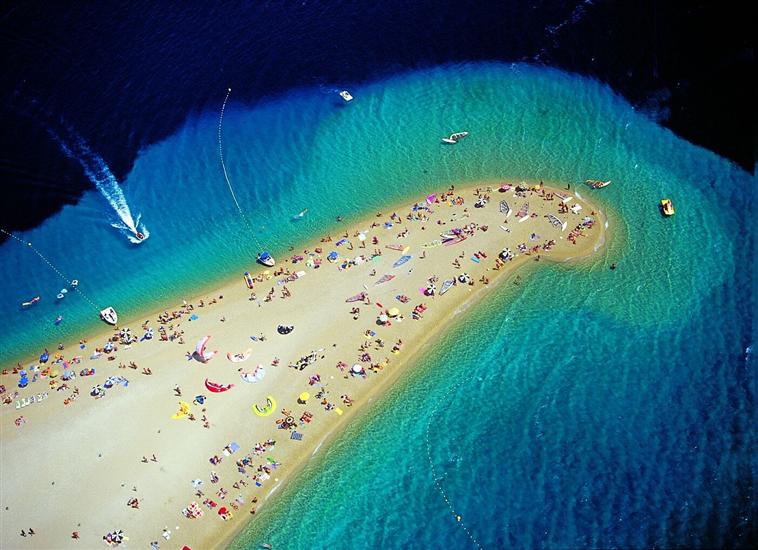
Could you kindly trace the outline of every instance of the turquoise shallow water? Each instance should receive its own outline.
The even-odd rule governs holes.
[[[218,156],[217,113],[199,113],[172,137],[143,151],[124,185],[125,198],[152,232],[145,244],[133,246],[108,224],[108,204],[95,192],[21,238],[32,241],[98,305],[112,304],[128,318],[150,305],[171,303],[221,277],[238,276],[261,245],[279,253],[292,243],[322,234],[337,214],[358,217],[395,202],[453,183],[486,179],[543,179],[577,183],[587,178],[611,178],[615,183],[601,192],[580,190],[611,210],[614,237],[607,250],[585,266],[543,268],[520,286],[504,285],[485,303],[439,331],[439,344],[363,421],[356,424],[236,541],[236,548],[251,548],[264,539],[278,548],[434,547],[472,544],[434,488],[426,451],[426,426],[435,404],[444,400],[430,427],[433,462],[462,522],[483,547],[543,548],[744,545],[755,517],[750,497],[754,478],[754,364],[745,351],[753,340],[753,179],[726,161],[681,140],[639,114],[603,84],[556,71],[520,65],[472,64],[440,67],[350,88],[357,100],[346,106],[332,93],[307,89],[254,106],[236,104],[233,92],[224,118],[224,155],[239,201],[259,232],[255,238],[246,231],[223,180]],[[0,360],[31,352],[97,322],[85,301],[72,293],[57,305],[52,302],[62,282],[23,246],[10,241],[0,248],[0,311],[12,322],[0,338]],[[441,146],[439,137],[464,128],[472,135],[454,147]],[[677,216],[663,220],[656,207],[663,195],[674,199]],[[17,303],[38,293],[44,297],[37,307],[21,312]],[[308,206],[308,218],[294,223],[289,217]],[[60,328],[51,323],[58,313],[65,315]]]

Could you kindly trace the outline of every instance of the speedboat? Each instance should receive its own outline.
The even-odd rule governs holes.
[[[107,307],[100,312],[100,318],[105,322],[111,325],[116,325],[118,321],[118,315],[113,307]]]
[[[589,179],[585,182],[590,188],[595,189],[600,189],[605,187],[611,184],[611,180],[604,181],[598,180],[593,180]]]
[[[660,205],[661,211],[664,216],[671,216],[675,214],[675,210],[672,201],[669,199],[665,198],[660,200]]]
[[[459,141],[458,140],[469,135],[469,133],[465,131],[461,132],[452,133],[449,137],[442,138],[442,143],[455,144]]]
[[[344,101],[348,102],[353,100],[353,96],[346,90],[339,91],[339,95],[344,99]]]
[[[264,251],[257,255],[257,261],[263,265],[269,267],[273,267],[275,264],[275,260],[268,252]]]
[[[145,236],[142,232],[137,231],[135,235],[137,239],[141,241],[144,240]]]

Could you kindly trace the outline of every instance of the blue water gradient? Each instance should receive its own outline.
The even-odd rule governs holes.
[[[612,237],[607,250],[583,265],[542,267],[519,286],[506,283],[483,304],[436,331],[434,347],[392,391],[338,439],[274,505],[266,507],[234,545],[251,549],[264,540],[279,548],[425,548],[474,544],[459,526],[464,524],[483,547],[540,548],[744,545],[753,523],[754,377],[745,350],[752,342],[753,180],[733,164],[681,140],[640,114],[602,83],[528,65],[480,64],[448,65],[349,88],[357,99],[346,105],[328,88],[303,89],[255,106],[235,103],[233,90],[224,120],[224,159],[240,203],[257,231],[251,235],[237,212],[221,173],[217,136],[218,112],[203,112],[189,119],[177,134],[142,151],[123,189],[127,200],[153,234],[137,247],[109,225],[108,203],[94,192],[21,238],[32,241],[98,305],[114,305],[125,319],[137,320],[146,307],[169,304],[249,268],[261,246],[283,255],[289,245],[324,234],[338,214],[354,220],[383,207],[448,185],[487,179],[541,179],[576,184],[589,177],[614,180],[604,191],[580,190],[609,211]],[[98,323],[90,305],[73,293],[56,305],[53,301],[62,281],[24,247],[12,240],[0,247],[0,314],[12,321],[0,337],[0,359],[4,362]],[[433,484],[426,449],[428,415],[444,399],[430,426],[433,462],[462,523],[454,519]],[[441,146],[439,138],[460,129],[472,135],[454,147]],[[656,207],[661,197],[673,198],[678,214],[662,219]],[[38,293],[44,297],[34,308],[20,312],[18,304]],[[310,214],[296,223],[290,218],[307,206]],[[51,323],[57,313],[65,316],[60,328]],[[219,108],[227,90],[219,89]]]

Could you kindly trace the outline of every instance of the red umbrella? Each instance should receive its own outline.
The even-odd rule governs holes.
[[[223,515],[227,513],[228,511],[226,507],[222,507],[218,510],[218,514],[221,515]]]

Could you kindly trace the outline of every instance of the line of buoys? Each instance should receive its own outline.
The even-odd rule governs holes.
[[[429,416],[426,428],[426,437],[427,455],[430,466],[433,481],[435,486],[450,510],[451,514],[455,519],[458,526],[462,528],[475,546],[481,550],[482,547],[474,535],[463,520],[461,515],[457,513],[440,482],[440,478],[437,477],[431,454],[431,442],[429,434],[431,423],[440,405],[458,385],[451,385],[445,393],[438,400],[431,412]]]
[[[244,212],[241,208],[234,191],[226,167],[223,152],[223,145],[222,134],[223,120],[226,106],[231,92],[231,88],[227,88],[227,93],[223,102],[220,113],[218,125],[218,140],[220,161],[224,177],[234,202],[245,224],[249,230],[257,249],[258,245],[254,230]]]
[[[50,260],[34,247],[32,243],[21,239],[15,235],[0,227],[0,232],[15,240],[31,249],[41,259],[60,277],[74,290],[80,294],[89,304],[99,312],[100,308],[86,295],[79,289],[79,282],[77,279],[69,280]],[[56,296],[59,300],[64,298],[68,290],[62,289],[60,293]]]

